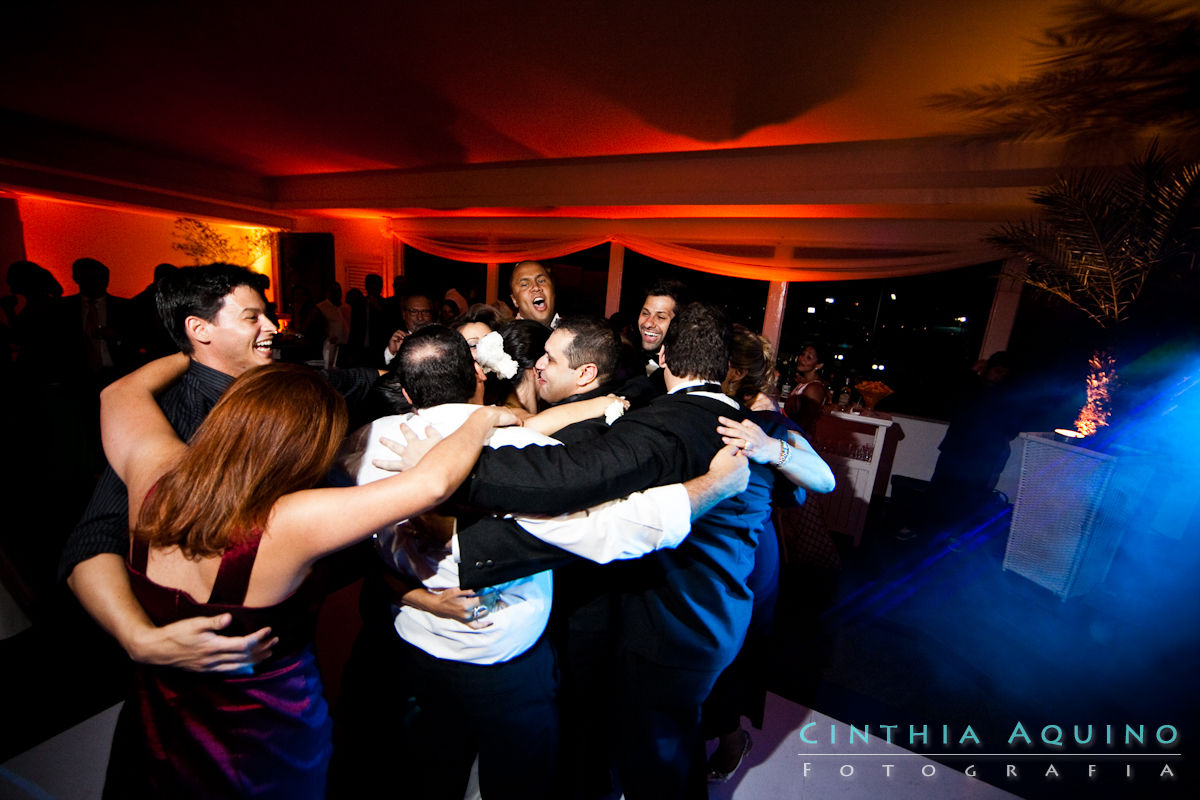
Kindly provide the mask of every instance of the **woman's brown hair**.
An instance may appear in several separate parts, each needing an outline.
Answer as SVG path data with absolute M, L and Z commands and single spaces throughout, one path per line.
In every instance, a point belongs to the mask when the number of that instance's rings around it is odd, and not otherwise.
M 776 400 L 777 381 L 772 348 L 768 340 L 743 326 L 734 323 L 728 373 L 723 383 L 723 391 L 729 396 L 748 406 L 761 391 Z
M 235 381 L 198 429 L 179 463 L 161 478 L 142 507 L 134 534 L 147 539 L 152 547 L 178 546 L 185 557 L 194 558 L 221 554 L 245 534 L 265 524 L 274 503 L 285 494 L 313 487 L 325 475 L 345 432 L 348 416 L 343 398 L 319 374 L 301 365 L 278 364 L 252 368 Z

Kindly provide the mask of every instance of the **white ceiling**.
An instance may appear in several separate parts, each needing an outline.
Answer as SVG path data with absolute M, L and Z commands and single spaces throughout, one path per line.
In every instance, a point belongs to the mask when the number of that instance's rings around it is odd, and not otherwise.
M 1005 145 L 963 144 L 963 119 L 925 104 L 931 94 L 992 81 L 1017 79 L 1037 53 L 1031 42 L 1056 21 L 1046 0 L 846 0 L 842 2 L 618 2 L 614 0 L 503 2 L 345 2 L 212 0 L 202 3 L 28 3 L 6 9 L 8 34 L 0 59 L 0 188 L 287 227 L 299 216 L 639 218 L 813 220 L 913 222 L 895 246 L 959 242 L 964 251 L 978 251 L 978 233 L 1027 209 L 1028 189 L 1048 182 L 1068 155 L 1052 142 Z M 806 229 L 796 226 L 792 242 L 803 247 Z M 1106 154 L 1083 153 L 1083 161 L 1105 161 Z

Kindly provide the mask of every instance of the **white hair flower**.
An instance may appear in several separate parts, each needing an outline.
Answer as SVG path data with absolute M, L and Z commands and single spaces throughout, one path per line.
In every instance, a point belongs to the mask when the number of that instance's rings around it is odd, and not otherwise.
M 512 379 L 518 372 L 518 363 L 503 349 L 503 339 L 500 333 L 493 331 L 484 336 L 477 342 L 475 350 L 476 359 L 485 372 L 489 372 L 500 376 L 506 379 Z

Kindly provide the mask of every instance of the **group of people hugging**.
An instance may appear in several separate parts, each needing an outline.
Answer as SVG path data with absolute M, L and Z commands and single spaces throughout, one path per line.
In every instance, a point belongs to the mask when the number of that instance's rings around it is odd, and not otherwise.
M 177 270 L 156 285 L 159 314 L 180 353 L 157 359 L 109 385 L 101 394 L 101 433 L 109 465 L 64 553 L 64 572 L 82 604 L 135 661 L 134 678 L 115 731 L 105 790 L 107 797 L 464 797 L 474 763 L 482 798 L 693 798 L 735 769 L 751 745 L 739 722 L 761 681 L 756 674 L 777 591 L 779 560 L 771 507 L 833 489 L 833 474 L 769 396 L 774 377 L 769 344 L 707 302 L 686 302 L 675 283 L 651 286 L 627 348 L 604 319 L 555 314 L 553 279 L 537 262 L 521 262 L 510 284 L 518 319 L 502 323 L 487 306 L 476 306 L 448 324 L 424 323 L 396 333 L 387 369 L 322 370 L 272 359 L 274 328 L 252 272 L 223 264 Z M 345 666 L 336 708 L 328 709 L 313 643 L 316 610 L 328 591 L 360 577 L 361 630 Z M 710 762 L 705 740 L 721 739 Z

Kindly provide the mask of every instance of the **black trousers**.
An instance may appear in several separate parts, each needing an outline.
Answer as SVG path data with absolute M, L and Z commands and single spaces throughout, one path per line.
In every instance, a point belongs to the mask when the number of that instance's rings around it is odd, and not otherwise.
M 568 619 L 559 618 L 557 646 L 563 659 L 562 708 L 562 783 L 556 794 L 568 800 L 609 800 L 624 794 L 626 800 L 671 800 L 675 798 L 707 798 L 706 762 L 700 712 L 725 664 L 708 663 L 693 669 L 659 665 L 631 652 L 621 637 L 614 596 L 603 595 L 572 609 Z M 610 768 L 616 768 L 617 784 L 612 783 Z M 567 583 L 559 581 L 556 591 Z
M 617 730 L 619 735 L 617 765 L 619 781 L 626 800 L 704 800 L 707 796 L 706 764 L 701 723 L 701 708 L 722 669 L 692 669 L 658 665 L 624 649 L 618 654 L 617 709 Z
M 480 791 L 484 800 L 519 800 L 548 797 L 557 765 L 559 731 L 557 700 L 558 677 L 554 651 L 544 635 L 532 648 L 508 662 L 492 665 L 477 665 L 435 658 L 410 644 L 400 642 L 405 675 L 418 709 L 403 749 L 412 768 L 405 771 L 406 797 L 459 800 L 464 796 L 472 763 L 478 754 Z
M 356 797 L 387 798 L 412 797 L 408 793 L 404 745 L 412 738 L 417 709 L 411 683 L 403 672 L 402 646 L 388 615 L 366 618 L 344 668 L 338 702 L 333 709 L 333 748 L 326 795 L 331 800 Z

